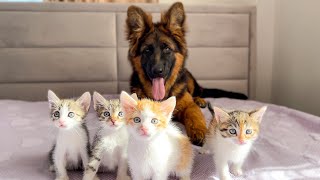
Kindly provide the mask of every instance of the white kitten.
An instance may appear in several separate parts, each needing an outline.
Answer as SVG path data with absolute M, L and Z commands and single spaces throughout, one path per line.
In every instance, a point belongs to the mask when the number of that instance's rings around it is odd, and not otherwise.
M 237 111 L 227 112 L 219 108 L 215 107 L 212 109 L 210 104 L 208 104 L 209 109 L 214 116 L 214 117 L 209 126 L 208 132 L 206 136 L 205 143 L 203 147 L 200 152 L 205 153 L 211 152 L 214 154 L 214 158 L 215 166 L 221 180 L 230 180 L 229 167 L 228 163 L 232 163 L 231 169 L 231 173 L 237 176 L 242 175 L 242 165 L 248 154 L 252 146 L 253 142 L 257 139 L 259 132 L 259 127 L 262 117 L 265 112 L 267 108 L 266 106 L 261 108 L 261 109 L 250 112 Z
M 84 93 L 78 100 L 66 99 L 60 100 L 50 89 L 48 92 L 48 98 L 51 118 L 55 126 L 59 129 L 58 132 L 55 144 L 49 154 L 50 170 L 55 171 L 56 173 L 56 180 L 68 180 L 67 171 L 66 169 L 77 169 L 81 167 L 85 167 L 88 161 L 89 145 L 89 136 L 87 128 L 84 119 L 90 107 L 91 97 L 89 92 Z
M 119 99 L 110 100 L 106 100 L 103 96 L 96 92 L 94 92 L 93 96 L 94 108 L 97 113 L 100 122 L 100 126 L 98 131 L 95 136 L 92 148 L 92 153 L 88 164 L 84 173 L 83 180 L 87 180 L 98 179 L 96 173 L 100 166 L 100 169 L 108 171 L 114 171 L 118 166 L 117 175 L 117 180 L 125 180 L 130 178 L 127 174 L 128 165 L 127 160 L 127 152 L 128 134 L 125 125 L 125 120 L 120 105 Z
M 124 111 L 129 134 L 128 153 L 128 160 L 133 180 L 142 180 L 146 179 L 161 180 L 166 180 L 171 172 L 184 180 L 189 180 L 192 168 L 193 160 L 194 156 L 192 146 L 188 138 L 181 133 L 171 122 L 172 113 L 175 107 L 176 101 L 175 97 L 172 97 L 162 102 L 157 102 L 146 99 L 138 100 L 129 96 L 126 92 L 122 92 L 120 96 L 121 107 Z

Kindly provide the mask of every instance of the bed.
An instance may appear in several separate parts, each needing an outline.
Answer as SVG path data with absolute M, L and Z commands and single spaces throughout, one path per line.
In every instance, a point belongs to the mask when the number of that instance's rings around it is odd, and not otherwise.
M 298 111 L 284 107 L 268 104 L 268 109 L 262 122 L 261 129 L 261 133 L 244 165 L 244 175 L 235 179 L 267 180 L 308 179 L 320 179 L 320 155 L 319 151 L 320 147 L 320 118 Z M 53 142 L 56 130 L 49 119 L 48 103 L 43 101 L 39 102 L 33 102 L 10 100 L 0 100 L 0 107 L 1 118 L 0 125 L 1 134 L 0 138 L 1 142 L 0 157 L 0 179 L 7 180 L 39 180 L 54 179 L 54 174 L 48 170 L 47 157 Z M 193 180 L 217 179 L 217 177 L 211 155 L 201 155 L 196 153 L 192 176 Z M 206 99 L 214 105 L 230 109 L 239 108 L 245 110 L 249 110 L 263 106 L 263 103 L 252 101 L 235 100 L 224 98 L 217 99 Z M 94 135 L 97 127 L 97 119 L 92 107 L 86 119 L 88 125 L 91 137 Z M 75 171 L 69 173 L 71 179 L 80 180 L 82 177 L 82 172 Z M 99 177 L 105 179 L 115 179 L 115 173 L 99 173 Z M 208 123 L 212 116 L 207 109 L 202 109 Z M 110 95 L 106 98 L 115 98 L 119 96 Z M 200 147 L 194 146 L 195 153 Z
M 126 14 L 127 5 L 111 4 L 46 3 L 0 3 L 0 111 L 1 115 L 0 128 L 1 135 L 0 162 L 0 180 L 39 180 L 54 179 L 54 174 L 48 171 L 47 156 L 54 139 L 55 130 L 49 119 L 48 103 L 46 102 L 47 90 L 51 89 L 64 98 L 76 97 L 85 91 L 97 91 L 103 94 L 108 98 L 117 98 L 120 91 L 129 89 L 128 83 L 131 71 L 127 56 L 127 44 L 124 33 L 124 22 Z M 256 63 L 256 9 L 254 4 L 238 4 L 214 4 L 207 6 L 186 6 L 188 29 L 187 39 L 189 50 L 189 58 L 187 62 L 187 66 L 201 84 L 209 88 L 215 87 L 247 94 L 251 100 L 246 101 L 223 98 L 215 99 L 207 98 L 212 104 L 230 110 L 234 109 L 251 110 L 267 104 L 255 101 Z M 258 180 L 282 179 L 320 179 L 320 118 L 299 111 L 276 105 L 268 104 L 268 109 L 262 122 L 261 133 L 244 165 L 244 175 L 234 179 L 250 179 Z M 217 179 L 217 174 L 214 167 L 211 156 L 197 154 L 193 168 L 192 179 L 198 180 L 211 179 Z M 169 5 L 156 5 L 138 4 L 143 8 L 152 13 L 157 21 L 161 11 L 166 9 Z M 97 118 L 91 109 L 86 119 L 92 138 L 97 128 Z M 82 172 L 77 171 L 68 173 L 72 179 L 81 179 Z M 104 179 L 115 179 L 115 174 L 111 172 L 98 175 Z M 212 117 L 207 109 L 202 109 L 208 123 Z M 199 147 L 194 146 L 196 153 Z

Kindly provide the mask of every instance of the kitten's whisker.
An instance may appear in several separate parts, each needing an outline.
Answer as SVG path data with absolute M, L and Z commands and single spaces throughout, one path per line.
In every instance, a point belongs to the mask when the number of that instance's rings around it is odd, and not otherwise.
M 79 130 L 75 128 L 75 132 L 77 133 L 80 138 L 81 136 L 78 131 Z
M 90 129 L 90 131 L 98 129 L 100 127 L 95 127 L 97 128 L 88 128 L 89 131 Z

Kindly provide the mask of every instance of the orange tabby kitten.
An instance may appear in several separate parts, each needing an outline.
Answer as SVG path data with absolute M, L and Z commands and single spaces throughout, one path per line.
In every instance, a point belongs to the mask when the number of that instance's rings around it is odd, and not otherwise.
M 181 133 L 179 129 L 174 126 L 171 122 L 172 114 L 176 104 L 176 100 L 174 96 L 162 102 L 158 102 L 147 99 L 139 100 L 122 91 L 120 98 L 121 106 L 125 115 L 127 127 L 129 133 L 128 152 L 128 161 L 133 180 L 153 179 L 154 180 L 166 180 L 170 173 L 174 173 L 183 180 L 189 180 L 193 162 L 193 151 L 191 143 L 187 137 Z
M 209 126 L 208 132 L 206 136 L 205 143 L 200 153 L 207 153 L 212 152 L 214 155 L 215 166 L 221 180 L 230 180 L 231 178 L 229 173 L 229 169 L 228 162 L 232 162 L 231 171 L 236 176 L 242 175 L 242 171 L 241 167 L 250 150 L 253 143 L 257 138 L 259 133 L 260 128 L 259 128 L 262 117 L 268 107 L 265 106 L 257 110 L 251 112 L 237 111 L 227 112 L 217 107 L 212 108 L 209 102 L 208 107 L 214 117 Z

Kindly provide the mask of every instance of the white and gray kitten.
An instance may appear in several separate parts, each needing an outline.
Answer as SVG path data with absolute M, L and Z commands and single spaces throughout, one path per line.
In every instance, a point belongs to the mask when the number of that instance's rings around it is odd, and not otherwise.
M 131 179 L 127 174 L 128 165 L 127 160 L 127 151 L 128 135 L 127 130 L 125 126 L 125 122 L 124 115 L 121 109 L 119 99 L 107 100 L 101 95 L 95 91 L 93 95 L 94 108 L 99 118 L 100 124 L 98 131 L 95 136 L 91 151 L 92 151 L 89 162 L 84 173 L 83 180 L 87 180 L 98 179 L 96 174 L 99 169 L 102 171 L 114 171 L 118 166 L 117 175 L 117 179 L 122 180 Z
M 52 120 L 55 127 L 58 128 L 58 133 L 54 144 L 49 154 L 50 171 L 56 171 L 56 180 L 68 180 L 67 169 L 78 169 L 85 166 L 88 162 L 89 146 L 89 134 L 84 119 L 89 109 L 91 100 L 91 96 L 89 92 L 84 93 L 80 98 L 76 100 L 70 99 L 59 99 L 53 91 L 49 90 L 48 93 L 48 97 L 50 112 L 50 117 Z

